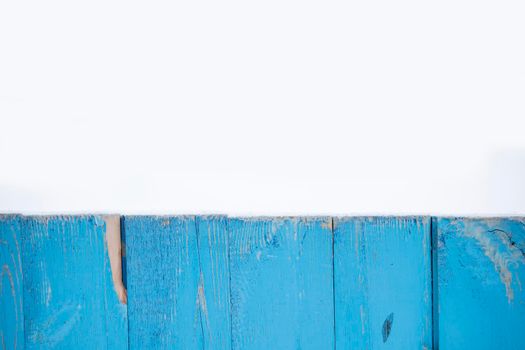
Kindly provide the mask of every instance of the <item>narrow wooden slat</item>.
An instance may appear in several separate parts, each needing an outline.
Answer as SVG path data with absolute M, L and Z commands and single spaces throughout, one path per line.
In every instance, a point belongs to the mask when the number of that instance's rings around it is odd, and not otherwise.
M 116 296 L 108 297 L 114 292 L 112 284 L 107 284 L 111 279 L 111 271 L 108 266 L 104 235 L 105 231 L 105 224 L 102 218 L 93 216 L 60 216 L 56 217 L 27 217 L 23 218 L 22 241 L 22 254 L 24 283 L 25 347 L 29 349 L 53 348 L 58 349 L 85 348 L 107 348 L 110 343 L 113 349 L 125 349 L 127 344 L 125 324 L 125 306 L 119 306 Z M 119 309 L 119 314 L 113 315 Z M 119 323 L 113 322 L 120 319 Z
M 198 292 L 198 298 L 201 314 L 204 349 L 231 349 L 230 284 L 228 240 L 228 221 L 226 217 L 197 217 L 197 233 L 198 241 L 200 274 Z
M 198 251 L 194 217 L 125 217 L 124 226 L 126 247 L 129 327 L 129 341 L 130 349 L 202 349 L 202 328 L 200 316 L 198 293 L 199 274 Z
M 231 344 L 230 329 L 230 310 L 227 218 L 220 217 L 126 217 L 124 221 L 129 311 L 129 336 L 131 349 L 153 349 L 166 348 L 189 349 L 229 349 Z
M 332 349 L 334 345 L 333 285 L 332 234 L 330 218 L 280 218 L 267 219 L 233 219 L 229 220 L 232 312 L 232 343 L 234 349 Z
M 127 350 L 129 341 L 128 336 L 128 309 L 126 304 L 121 303 L 115 290 L 113 282 L 109 255 L 108 250 L 107 239 L 106 239 L 104 259 L 105 287 L 104 301 L 106 316 L 107 349 L 116 349 Z M 121 259 L 125 260 L 125 256 Z M 124 270 L 124 266 L 121 268 Z
M 23 302 L 23 280 L 21 250 L 20 242 L 21 238 L 20 217 L 15 215 L 0 215 L 0 319 L 0 349 L 24 349 L 24 325 Z
M 525 326 L 525 220 L 518 218 L 471 219 L 451 218 L 439 218 L 434 220 L 437 234 L 437 266 L 438 284 L 437 297 L 438 337 L 440 349 L 450 350 L 459 349 L 525 349 L 525 338 L 522 334 Z
M 334 219 L 334 265 L 336 349 L 432 349 L 431 271 L 430 218 L 402 217 L 357 217 Z

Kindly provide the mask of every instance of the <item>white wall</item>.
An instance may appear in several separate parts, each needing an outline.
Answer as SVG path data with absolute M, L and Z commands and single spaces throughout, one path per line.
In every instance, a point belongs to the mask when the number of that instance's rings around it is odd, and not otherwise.
M 283 214 L 525 214 L 525 4 L 521 1 L 289 1 L 48 1 L 0 1 L 0 212 L 48 213 L 64 212 Z

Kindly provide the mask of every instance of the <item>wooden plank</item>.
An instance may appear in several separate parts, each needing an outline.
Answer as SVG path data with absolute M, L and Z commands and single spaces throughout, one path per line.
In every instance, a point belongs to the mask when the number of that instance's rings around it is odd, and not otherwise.
M 2 349 L 24 349 L 24 326 L 23 303 L 23 280 L 20 239 L 21 234 L 20 223 L 20 217 L 15 215 L 0 215 L 0 305 L 0 345 Z
M 458 349 L 525 349 L 525 338 L 523 332 L 525 321 L 525 220 L 520 218 L 463 219 L 459 218 L 439 218 L 435 221 L 437 236 L 437 272 L 438 282 L 436 315 L 438 319 L 438 338 L 440 348 L 449 350 Z
M 25 345 L 27 349 L 53 348 L 58 349 L 85 348 L 107 348 L 110 343 L 114 349 L 125 349 L 127 344 L 126 329 L 108 321 L 125 317 L 125 306 L 119 306 L 116 297 L 108 298 L 108 290 L 115 294 L 112 283 L 108 284 L 111 273 L 107 259 L 107 253 L 104 240 L 105 224 L 101 217 L 91 216 L 55 216 L 51 217 L 27 217 L 23 218 L 22 241 L 22 253 L 24 284 Z M 110 315 L 120 309 L 120 315 Z M 121 321 L 119 325 L 125 325 L 125 321 Z
M 336 348 L 344 349 L 431 349 L 432 337 L 431 281 L 431 259 L 430 222 L 429 218 L 413 217 L 356 217 L 334 219 L 334 265 Z
M 229 223 L 230 239 L 231 287 L 232 309 L 232 344 L 234 349 L 332 349 L 334 344 L 332 232 L 330 218 L 256 218 L 252 219 L 231 219 Z
M 129 310 L 130 349 L 180 348 L 185 349 L 229 349 L 231 344 L 230 329 L 230 311 L 227 218 L 216 217 L 126 217 L 124 221 Z
M 108 249 L 107 234 L 108 236 L 108 222 L 104 221 L 104 232 L 106 232 L 104 261 L 105 287 L 104 301 L 106 312 L 106 323 L 107 345 L 107 349 L 128 349 L 128 311 L 127 304 L 124 304 L 120 301 L 114 285 Z M 122 261 L 125 261 L 125 257 L 122 257 Z M 97 217 L 97 222 L 101 219 Z M 124 271 L 124 265 L 121 269 Z
M 124 218 L 124 231 L 126 246 L 129 324 L 129 341 L 130 349 L 157 349 L 161 348 L 190 349 L 202 348 L 202 331 L 198 292 L 199 274 L 198 253 L 195 221 L 193 217 L 132 217 Z
M 203 333 L 204 349 L 231 349 L 230 289 L 228 230 L 228 221 L 226 217 L 196 217 L 197 234 L 198 240 L 200 274 L 198 291 Z

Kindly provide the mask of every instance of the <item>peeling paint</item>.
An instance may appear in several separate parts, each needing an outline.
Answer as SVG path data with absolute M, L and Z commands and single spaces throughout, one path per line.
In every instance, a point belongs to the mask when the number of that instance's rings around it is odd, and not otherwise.
M 127 304 L 127 292 L 122 279 L 122 247 L 120 227 L 120 215 L 108 215 L 103 217 L 106 224 L 106 233 L 105 237 L 107 245 L 111 268 L 113 282 L 115 291 L 119 300 L 123 304 Z
M 204 277 L 202 273 L 200 273 L 200 278 L 198 287 L 197 292 L 197 302 L 199 306 L 201 311 L 202 316 L 203 314 L 206 325 L 206 329 L 210 330 L 209 323 L 209 319 L 207 305 L 204 287 Z
M 326 222 L 322 223 L 321 227 L 324 229 L 327 229 L 332 230 L 333 228 L 333 220 L 330 218 L 328 218 Z
M 505 287 L 507 299 L 509 303 L 513 301 L 514 297 L 514 292 L 512 285 L 513 275 L 510 268 L 512 265 L 525 264 L 525 257 L 519 249 L 515 245 L 511 244 L 508 233 L 502 230 L 488 230 L 483 226 L 474 222 L 467 222 L 465 225 L 465 236 L 475 239 L 485 255 L 489 258 L 498 274 L 501 281 Z M 516 275 L 516 280 L 519 285 L 521 284 Z

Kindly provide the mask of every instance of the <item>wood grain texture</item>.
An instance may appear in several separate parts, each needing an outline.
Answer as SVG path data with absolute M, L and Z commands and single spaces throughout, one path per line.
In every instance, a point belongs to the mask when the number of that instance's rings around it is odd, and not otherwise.
M 227 218 L 221 217 L 127 217 L 124 222 L 124 228 L 127 251 L 127 273 L 129 312 L 129 326 L 130 348 L 145 349 L 172 348 L 189 349 L 229 349 L 231 344 L 230 329 L 230 310 Z
M 431 255 L 430 218 L 412 217 L 356 217 L 334 219 L 334 265 L 336 348 L 343 349 L 431 349 L 432 345 L 431 270 Z
M 193 349 L 202 348 L 202 331 L 198 293 L 199 271 L 197 239 L 195 221 L 194 217 L 126 217 L 124 221 L 124 231 L 126 246 L 129 328 L 129 349 Z
M 525 337 L 522 336 L 525 322 L 525 220 L 521 218 L 470 219 L 454 218 L 436 218 L 434 222 L 437 239 L 437 265 L 438 281 L 437 298 L 438 338 L 440 349 L 450 350 L 459 349 L 525 349 Z
M 128 307 L 119 303 L 113 284 L 105 236 L 105 222 L 100 216 L 59 216 L 41 217 L 0 215 L 0 349 L 220 349 L 432 349 L 525 349 L 525 338 L 521 336 L 525 316 L 525 218 L 438 218 L 416 217 L 284 218 L 229 218 L 221 216 L 124 217 L 122 223 L 125 242 L 124 279 L 128 289 Z
M 20 239 L 21 235 L 20 217 L 16 215 L 0 215 L 0 312 L 0 345 L 1 349 L 24 349 L 24 325 L 23 302 L 23 277 Z
M 234 349 L 332 349 L 334 345 L 333 285 L 332 234 L 330 218 L 255 218 L 253 219 L 231 219 L 229 223 L 230 239 L 231 290 L 232 306 L 232 344 Z
M 230 287 L 228 231 L 228 221 L 226 217 L 197 217 L 196 221 L 198 244 L 200 274 L 198 292 L 203 334 L 203 349 L 231 349 L 231 341 L 230 292 Z
M 55 217 L 27 217 L 23 218 L 22 241 L 22 256 L 24 281 L 25 349 L 67 349 L 76 348 L 97 349 L 106 348 L 123 349 L 127 347 L 127 341 L 125 325 L 125 306 L 118 304 L 111 281 L 111 274 L 104 240 L 105 226 L 103 219 L 95 216 L 59 216 Z

